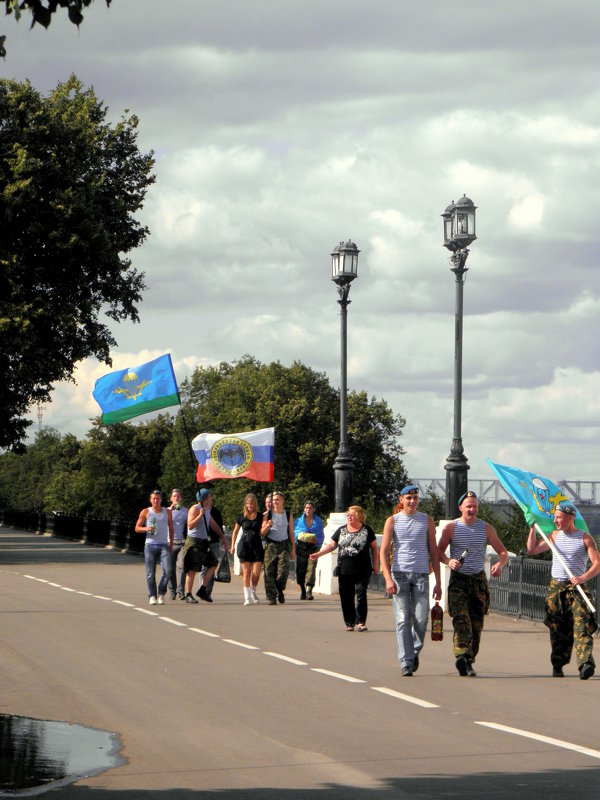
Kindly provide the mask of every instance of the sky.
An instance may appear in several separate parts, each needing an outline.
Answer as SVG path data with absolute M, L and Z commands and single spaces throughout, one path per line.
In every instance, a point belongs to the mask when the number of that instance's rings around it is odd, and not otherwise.
M 591 0 L 482 3 L 468 1 L 258 0 L 250 4 L 228 0 L 114 0 L 110 8 L 95 0 L 78 31 L 59 13 L 47 30 L 2 17 L 7 49 L 0 76 L 29 81 L 45 94 L 73 73 L 109 107 L 109 118 L 116 122 L 126 109 L 140 117 L 138 146 L 156 152 L 155 181 L 138 218 L 150 228 L 149 240 L 131 255 L 134 266 L 147 274 L 139 324 L 114 324 L 113 368 L 125 368 L 170 351 L 179 383 L 199 365 L 213 365 L 251 354 L 263 362 L 299 360 L 340 383 L 340 321 L 336 287 L 331 281 L 331 249 L 350 238 L 361 251 L 348 314 L 348 387 L 383 399 L 404 418 L 404 464 L 411 478 L 442 478 L 453 432 L 455 285 L 443 239 L 441 212 L 465 193 L 477 206 L 477 240 L 471 245 L 464 294 L 462 437 L 472 479 L 492 479 L 486 458 L 562 480 L 599 480 L 600 370 L 597 341 L 600 318 L 598 278 L 600 168 L 600 6 Z M 52 403 L 43 407 L 43 424 L 83 437 L 99 410 L 90 394 L 95 380 L 110 369 L 92 359 L 78 365 L 75 384 L 57 384 Z

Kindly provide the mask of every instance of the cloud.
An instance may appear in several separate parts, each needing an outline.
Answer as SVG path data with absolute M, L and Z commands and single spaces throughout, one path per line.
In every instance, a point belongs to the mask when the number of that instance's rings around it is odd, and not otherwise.
M 486 456 L 560 477 L 593 477 L 599 441 L 596 403 L 599 366 L 595 343 L 600 316 L 600 296 L 597 289 L 599 130 L 597 110 L 600 61 L 596 40 L 600 11 L 590 3 L 574 1 L 567 16 L 558 5 L 544 2 L 544 10 L 517 3 L 469 5 L 468 14 L 449 14 L 446 1 L 399 6 L 376 0 L 369 4 L 347 0 L 204 4 L 180 0 L 174 13 L 158 0 L 145 0 L 143 16 L 129 3 L 91 4 L 79 36 L 68 23 L 53 24 L 47 32 L 12 25 L 5 71 L 48 90 L 74 70 L 108 106 L 115 121 L 126 107 L 140 116 L 139 146 L 157 151 L 156 178 L 141 216 L 152 236 L 132 258 L 147 280 L 140 325 L 111 325 L 118 343 L 115 365 L 171 350 L 179 378 L 197 365 L 236 359 L 249 352 L 263 361 L 299 359 L 339 381 L 339 305 L 330 277 L 330 249 L 350 237 L 362 251 L 348 315 L 349 387 L 384 397 L 405 419 L 406 466 L 412 477 L 441 477 L 452 437 L 455 283 L 442 242 L 441 211 L 465 193 L 477 204 L 477 240 L 472 244 L 464 290 L 463 437 L 473 477 L 487 476 Z M 94 379 L 107 370 L 91 361 L 79 366 L 76 386 L 58 386 L 43 421 L 81 434 L 97 411 L 90 399 Z

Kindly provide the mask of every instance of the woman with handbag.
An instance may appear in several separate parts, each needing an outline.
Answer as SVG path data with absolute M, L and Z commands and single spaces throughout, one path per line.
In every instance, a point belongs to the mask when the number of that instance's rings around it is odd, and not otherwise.
M 259 600 L 256 593 L 264 558 L 264 551 L 261 534 L 261 530 L 263 519 L 263 513 L 258 511 L 258 502 L 255 494 L 249 493 L 244 498 L 243 514 L 237 517 L 232 536 L 231 550 L 237 554 L 242 566 L 242 575 L 244 594 L 244 605 L 257 604 Z M 235 551 L 237 541 L 237 551 Z
M 372 573 L 378 574 L 378 551 L 376 538 L 372 529 L 365 523 L 366 515 L 362 507 L 354 505 L 348 508 L 346 525 L 339 528 L 333 534 L 329 543 L 318 552 L 310 555 L 310 560 L 315 560 L 339 547 L 338 562 L 334 575 L 337 574 L 342 612 L 347 631 L 352 632 L 356 627 L 359 632 L 367 631 L 366 622 L 368 610 L 367 599 L 367 588 Z

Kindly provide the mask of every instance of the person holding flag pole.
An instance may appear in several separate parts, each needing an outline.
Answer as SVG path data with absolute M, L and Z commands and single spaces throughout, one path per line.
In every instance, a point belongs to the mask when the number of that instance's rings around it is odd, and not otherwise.
M 488 463 L 506 490 L 514 499 L 523 512 L 530 527 L 526 550 L 533 555 L 552 550 L 552 576 L 545 604 L 546 615 L 544 621 L 550 631 L 553 677 L 564 677 L 563 668 L 570 660 L 574 642 L 581 680 L 587 680 L 594 674 L 595 664 L 592 654 L 592 635 L 597 628 L 595 609 L 582 585 L 600 572 L 600 554 L 583 518 L 575 506 L 556 484 L 544 476 L 493 462 L 488 458 Z M 588 558 L 592 566 L 586 570 Z M 536 532 L 543 538 L 537 541 Z
M 598 628 L 593 606 L 582 586 L 600 572 L 600 555 L 591 536 L 575 527 L 576 507 L 568 501 L 560 501 L 554 515 L 556 530 L 547 537 L 537 524 L 531 525 L 527 545 L 527 552 L 531 555 L 538 555 L 551 549 L 553 553 L 551 579 L 545 602 L 545 616 L 544 621 L 550 632 L 552 677 L 564 677 L 563 667 L 570 662 L 574 644 L 580 680 L 587 680 L 595 673 L 595 662 L 592 654 L 593 634 Z M 543 538 L 538 540 L 535 532 L 539 530 Z M 592 566 L 586 569 L 589 560 Z

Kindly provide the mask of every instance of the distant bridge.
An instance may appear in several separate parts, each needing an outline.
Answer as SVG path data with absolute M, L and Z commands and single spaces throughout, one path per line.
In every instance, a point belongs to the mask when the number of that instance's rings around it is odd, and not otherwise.
M 556 483 L 564 494 L 578 504 L 587 504 L 594 505 L 600 503 L 600 481 L 561 480 Z M 491 503 L 504 503 L 513 500 L 497 479 L 478 479 L 468 478 L 468 485 L 477 495 L 478 499 Z M 445 498 L 446 482 L 445 478 L 421 478 L 414 479 L 414 484 L 418 486 L 422 497 L 431 491 L 440 498 Z

